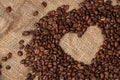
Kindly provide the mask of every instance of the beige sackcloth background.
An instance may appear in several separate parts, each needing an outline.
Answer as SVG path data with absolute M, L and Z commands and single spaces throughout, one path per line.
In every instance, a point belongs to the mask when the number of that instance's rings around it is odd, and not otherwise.
M 42 0 L 0 0 L 0 63 L 1 61 L 1 57 L 6 55 L 8 52 L 12 52 L 13 53 L 13 57 L 6 62 L 2 62 L 3 66 L 2 71 L 2 76 L 0 76 L 0 80 L 24 80 L 27 73 L 28 72 L 29 72 L 27 68 L 20 64 L 20 60 L 24 58 L 26 56 L 18 57 L 17 55 L 17 51 L 19 46 L 18 43 L 20 39 L 24 39 L 25 40 L 25 44 L 28 43 L 31 38 L 31 36 L 25 37 L 24 38 L 21 34 L 23 31 L 33 29 L 33 24 L 39 20 L 42 16 L 46 15 L 48 11 L 53 10 L 60 6 L 64 4 L 66 4 L 70 5 L 70 10 L 74 8 L 78 8 L 79 4 L 82 0 L 44 0 L 45 1 L 46 1 L 48 5 L 45 9 L 41 4 Z M 94 58 L 99 49 L 103 42 L 103 34 L 102 36 L 101 31 L 98 27 L 94 26 L 92 26 L 88 28 L 84 35 L 80 38 L 78 38 L 76 34 L 70 33 L 69 33 L 64 36 L 63 37 L 60 42 L 60 45 L 66 53 L 70 54 L 75 60 L 81 61 L 87 64 L 90 64 L 92 58 Z M 7 6 L 11 6 L 12 8 L 12 12 L 10 13 L 6 13 L 5 10 Z M 35 11 L 37 10 L 39 11 L 39 15 L 38 16 L 34 16 L 32 15 L 34 11 Z M 7 65 L 11 65 L 11 69 L 10 70 L 6 70 L 5 67 Z M 35 80 L 37 80 L 36 78 Z

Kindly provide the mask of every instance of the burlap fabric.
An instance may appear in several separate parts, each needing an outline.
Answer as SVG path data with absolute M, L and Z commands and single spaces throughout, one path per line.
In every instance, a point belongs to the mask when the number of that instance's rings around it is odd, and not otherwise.
M 20 64 L 20 60 L 24 58 L 25 54 L 23 57 L 18 57 L 17 54 L 18 46 L 18 42 L 20 39 L 24 39 L 25 40 L 25 44 L 28 43 L 31 38 L 31 36 L 27 37 L 23 37 L 21 34 L 24 30 L 28 30 L 33 29 L 33 24 L 37 21 L 43 16 L 47 14 L 48 11 L 55 9 L 59 6 L 66 4 L 70 5 L 70 10 L 74 8 L 77 8 L 79 4 L 82 0 L 45 0 L 47 3 L 48 5 L 45 9 L 41 4 L 41 2 L 44 0 L 0 0 L 0 59 L 1 61 L 1 57 L 6 55 L 8 52 L 12 52 L 13 53 L 13 57 L 6 62 L 2 63 L 3 65 L 2 74 L 4 75 L 0 76 L 0 80 L 24 80 L 27 72 L 29 72 L 27 68 Z M 81 61 L 87 64 L 90 64 L 92 58 L 94 58 L 95 54 L 98 50 L 100 46 L 103 42 L 103 37 L 99 28 L 94 26 L 88 28 L 84 35 L 83 34 L 82 38 L 78 38 L 76 34 L 67 33 L 61 40 L 60 44 L 63 49 L 64 49 L 66 53 L 70 54 L 73 58 L 79 61 Z M 12 8 L 12 12 L 10 13 L 6 13 L 5 9 L 7 6 L 11 6 Z M 37 17 L 32 15 L 33 12 L 35 11 L 37 10 L 39 11 L 39 15 Z M 11 65 L 11 70 L 6 70 L 5 67 L 7 65 Z

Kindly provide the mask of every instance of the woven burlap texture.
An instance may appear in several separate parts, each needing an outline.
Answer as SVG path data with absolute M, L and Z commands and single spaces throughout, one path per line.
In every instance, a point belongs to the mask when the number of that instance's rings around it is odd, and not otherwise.
M 25 44 L 28 43 L 31 38 L 31 36 L 27 37 L 23 37 L 21 34 L 23 31 L 33 29 L 33 24 L 39 20 L 42 16 L 46 15 L 48 11 L 53 10 L 60 6 L 64 4 L 66 4 L 70 5 L 70 10 L 79 6 L 79 4 L 82 0 L 43 0 L 45 1 L 46 1 L 48 5 L 45 9 L 41 4 L 42 0 L 0 0 L 0 59 L 1 61 L 1 57 L 6 55 L 8 52 L 12 52 L 13 53 L 13 57 L 6 62 L 2 62 L 3 66 L 2 72 L 2 76 L 0 76 L 0 80 L 24 80 L 27 73 L 28 72 L 29 72 L 27 68 L 20 64 L 20 60 L 24 58 L 25 56 L 25 55 L 22 57 L 18 57 L 17 55 L 18 45 L 19 47 L 18 43 L 20 39 L 24 39 L 25 40 Z M 66 34 L 61 40 L 60 45 L 67 54 L 69 54 L 75 59 L 79 61 L 81 61 L 87 64 L 90 64 L 92 57 L 93 59 L 100 46 L 103 42 L 103 37 L 99 28 L 95 26 L 92 26 L 88 28 L 84 35 L 80 38 L 78 38 L 76 34 L 70 33 Z M 5 10 L 7 6 L 11 6 L 12 8 L 12 12 L 10 13 L 6 13 Z M 33 12 L 35 11 L 37 10 L 39 11 L 39 15 L 37 17 L 32 15 Z M 7 65 L 11 65 L 11 70 L 6 70 L 5 67 Z

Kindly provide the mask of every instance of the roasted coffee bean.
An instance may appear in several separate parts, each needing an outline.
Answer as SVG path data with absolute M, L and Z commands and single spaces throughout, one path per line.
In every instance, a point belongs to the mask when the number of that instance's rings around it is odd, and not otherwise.
M 24 36 L 29 36 L 30 35 L 30 31 L 25 31 L 21 34 Z
M 10 51 L 7 55 L 7 59 L 10 59 L 12 57 L 12 53 Z
M 40 12 L 37 11 L 33 12 L 33 16 L 37 16 L 39 13 Z
M 21 51 L 16 52 L 18 53 L 18 56 L 22 56 L 23 54 L 23 52 Z
M 24 66 L 27 67 L 30 65 L 27 63 L 25 63 Z
M 27 75 L 27 78 L 31 78 L 32 76 L 31 72 L 30 74 L 29 72 Z
M 0 71 L 0 75 L 2 75 L 1 69 Z
M 44 1 L 43 0 L 42 5 L 45 7 L 47 7 L 47 3 Z
M 19 43 L 19 44 L 23 44 L 24 42 L 24 40 L 20 40 Z
M 10 65 L 6 65 L 6 69 L 8 70 L 12 68 L 11 67 Z
M 0 70 L 2 68 L 2 64 L 0 64 Z
M 2 75 L 2 70 L 1 72 L 2 66 L 1 62 L 0 65 L 0 75 Z
M 7 56 L 3 57 L 2 56 L 2 61 L 7 61 L 8 60 Z
M 12 9 L 9 5 L 6 9 L 6 12 L 9 13 L 13 10 Z
M 20 61 L 21 64 L 25 64 L 26 62 L 26 60 L 24 59 Z

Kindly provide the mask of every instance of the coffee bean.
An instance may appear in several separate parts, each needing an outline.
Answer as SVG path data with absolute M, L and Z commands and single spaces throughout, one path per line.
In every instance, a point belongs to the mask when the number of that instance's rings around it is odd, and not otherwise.
M 80 37 L 83 35 L 83 32 L 79 32 L 77 33 L 79 38 Z
M 30 65 L 27 63 L 25 63 L 24 66 L 27 67 Z
M 8 60 L 6 56 L 4 57 L 2 57 L 2 61 L 7 61 Z
M 30 35 L 30 31 L 25 31 L 21 34 L 24 36 L 29 36 Z
M 2 64 L 0 64 L 0 70 L 2 68 Z
M 11 67 L 12 66 L 8 65 L 6 67 L 7 70 L 11 69 Z
M 0 75 L 2 75 L 2 72 L 0 70 Z
M 24 40 L 20 40 L 19 43 L 19 44 L 23 44 L 24 42 Z
M 40 12 L 37 11 L 33 12 L 33 16 L 37 16 L 39 13 Z
M 27 78 L 31 78 L 32 76 L 31 72 L 30 74 L 29 72 L 27 75 Z
M 104 79 L 104 74 L 102 72 L 100 75 L 101 80 L 102 79 Z
M 24 59 L 20 61 L 21 64 L 25 64 L 26 62 L 26 60 Z
M 42 5 L 45 7 L 47 7 L 47 3 L 44 1 L 43 0 Z
M 18 56 L 22 56 L 23 54 L 23 52 L 21 51 L 16 52 L 18 53 Z
M 10 51 L 7 55 L 7 59 L 10 59 L 12 57 L 12 53 Z
M 2 70 L 1 72 L 2 66 L 1 62 L 0 65 L 0 77 L 2 74 Z
M 117 43 L 116 41 L 114 45 L 116 46 L 114 47 L 116 47 L 120 46 L 119 45 L 118 41 Z
M 6 9 L 6 12 L 9 13 L 13 10 L 12 9 L 9 5 Z

